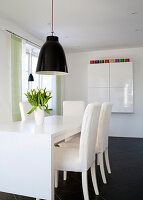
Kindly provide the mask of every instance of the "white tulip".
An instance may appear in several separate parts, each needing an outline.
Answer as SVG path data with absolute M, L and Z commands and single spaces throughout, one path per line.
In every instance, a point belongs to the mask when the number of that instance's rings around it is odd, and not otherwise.
M 46 95 L 49 96 L 49 92 L 47 92 Z
M 32 96 L 32 91 L 30 93 Z
M 40 92 L 38 91 L 40 90 L 36 89 L 36 93 Z
M 41 91 L 42 95 L 44 92 L 42 89 Z

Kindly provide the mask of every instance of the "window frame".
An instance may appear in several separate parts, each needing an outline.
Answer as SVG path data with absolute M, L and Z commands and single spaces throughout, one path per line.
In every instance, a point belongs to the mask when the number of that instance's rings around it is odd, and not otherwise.
M 28 77 L 31 72 L 33 75 L 32 71 L 32 58 L 35 57 L 38 59 L 39 53 L 34 52 L 32 46 L 31 48 L 27 48 L 27 46 L 25 50 L 26 57 L 28 54 L 28 68 L 27 66 L 28 71 L 26 70 L 23 71 L 26 73 L 28 73 Z M 39 75 L 38 76 L 38 87 L 41 88 L 42 88 L 43 80 L 44 82 L 43 76 Z M 49 110 L 53 110 L 54 103 L 52 98 L 50 104 L 49 108 L 50 106 Z M 30 82 L 28 82 L 28 89 L 29 91 L 32 87 L 32 83 Z M 53 78 L 52 80 L 52 86 L 53 84 Z M 24 99 L 25 101 L 25 98 Z

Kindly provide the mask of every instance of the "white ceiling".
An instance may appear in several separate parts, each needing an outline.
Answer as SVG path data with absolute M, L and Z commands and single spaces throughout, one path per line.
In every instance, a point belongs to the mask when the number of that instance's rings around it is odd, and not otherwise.
M 101 49 L 108 49 L 119 48 L 134 47 L 143 46 L 143 0 L 70 0 L 54 0 L 54 26 L 55 34 L 59 37 L 60 41 L 65 48 L 71 50 L 81 51 Z M 29 33 L 45 41 L 46 36 L 50 34 L 51 28 L 51 0 L 0 0 L 0 16 L 10 20 L 22 28 Z

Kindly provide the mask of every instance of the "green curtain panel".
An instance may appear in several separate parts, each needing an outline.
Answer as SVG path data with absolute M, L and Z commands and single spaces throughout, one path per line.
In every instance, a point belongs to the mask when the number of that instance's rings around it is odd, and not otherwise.
M 56 102 L 57 106 L 56 104 L 57 111 L 56 109 L 56 114 L 59 115 L 61 114 L 61 76 L 58 76 L 57 74 L 56 79 Z
M 11 72 L 12 90 L 12 117 L 13 121 L 20 121 L 21 119 L 20 111 L 19 106 L 19 102 L 21 101 L 22 97 L 22 40 L 13 35 L 11 35 Z

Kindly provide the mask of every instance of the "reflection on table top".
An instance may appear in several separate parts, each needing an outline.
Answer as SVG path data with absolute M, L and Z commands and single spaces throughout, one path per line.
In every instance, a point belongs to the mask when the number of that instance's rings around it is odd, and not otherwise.
M 51 116 L 45 117 L 45 119 L 43 125 L 38 126 L 36 125 L 34 120 L 30 120 L 17 122 L 11 122 L 3 124 L 0 124 L 0 134 L 4 132 L 27 134 L 28 135 L 35 135 L 40 134 L 44 135 L 47 134 L 51 135 L 55 137 L 56 136 L 62 132 L 72 131 L 75 130 L 80 131 L 81 126 L 82 118 L 78 117 L 74 117 L 58 116 L 54 115 L 56 116 Z

